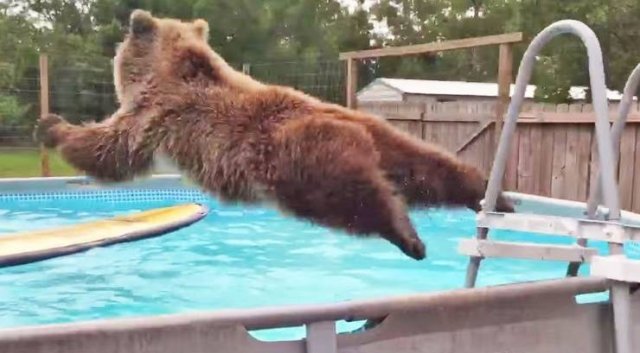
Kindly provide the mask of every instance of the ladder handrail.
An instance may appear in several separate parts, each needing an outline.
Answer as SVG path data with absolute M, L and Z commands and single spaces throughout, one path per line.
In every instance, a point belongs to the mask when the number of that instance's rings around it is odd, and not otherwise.
M 545 45 L 560 34 L 573 34 L 581 39 L 587 50 L 589 62 L 589 71 L 593 102 L 596 119 L 595 123 L 598 152 L 600 159 L 601 171 L 600 178 L 603 194 L 604 203 L 609 210 L 610 219 L 617 221 L 620 217 L 619 198 L 613 163 L 613 149 L 609 127 L 608 110 L 602 53 L 599 42 L 594 32 L 582 22 L 574 20 L 561 20 L 548 26 L 535 36 L 523 56 L 515 84 L 515 90 L 510 103 L 489 179 L 483 205 L 483 211 L 494 211 L 498 194 L 501 189 L 501 182 L 504 174 L 509 148 L 523 101 L 526 87 L 531 77 L 536 57 Z
M 615 166 L 618 162 L 622 134 L 627 121 L 629 111 L 633 100 L 634 94 L 640 85 L 640 63 L 632 71 L 627 80 L 624 88 L 622 98 L 618 107 L 617 116 L 611 129 L 612 142 L 613 146 L 613 163 Z M 594 184 L 589 188 L 594 191 L 589 194 L 586 213 L 588 218 L 592 219 L 596 218 L 598 206 L 600 206 L 602 190 L 599 170 L 596 178 L 591 180 Z M 567 270 L 567 276 L 576 276 L 580 267 L 580 263 L 570 263 Z M 576 244 L 585 248 L 588 243 L 587 239 L 578 239 Z M 620 249 L 611 249 L 615 252 L 620 252 Z
M 574 20 L 562 20 L 551 24 L 536 35 L 530 43 L 521 60 L 516 80 L 514 92 L 509 105 L 487 186 L 480 214 L 494 211 L 498 195 L 501 190 L 501 182 L 504 175 L 508 155 L 513 135 L 515 131 L 519 113 L 523 103 L 526 87 L 531 77 L 536 58 L 544 46 L 557 36 L 563 34 L 572 34 L 580 38 L 587 50 L 593 103 L 596 119 L 595 123 L 598 153 L 600 157 L 601 174 L 598 179 L 604 191 L 604 201 L 609 210 L 610 219 L 616 221 L 620 218 L 619 198 L 613 160 L 613 147 L 609 130 L 608 107 L 602 51 L 598 40 L 594 32 L 582 22 Z M 481 259 L 477 257 L 471 257 L 468 265 L 465 282 L 465 287 L 469 288 L 474 286 L 477 278 L 477 274 Z M 477 227 L 476 237 L 481 240 L 487 238 L 488 228 Z M 612 246 L 612 252 L 621 252 L 618 247 Z
M 595 124 L 598 153 L 600 160 L 600 169 L 595 183 L 601 188 L 592 188 L 589 209 L 593 210 L 602 198 L 609 213 L 608 220 L 619 224 L 621 214 L 617 182 L 614 170 L 618 155 L 614 150 L 613 140 L 618 144 L 626 119 L 626 114 L 617 119 L 611 132 L 609 125 L 608 104 L 601 47 L 595 33 L 582 22 L 574 20 L 561 20 L 548 26 L 535 36 L 525 52 L 518 71 L 514 94 L 508 108 L 506 120 L 503 127 L 479 217 L 495 211 L 495 206 L 504 173 L 512 137 L 515 131 L 518 117 L 523 101 L 526 87 L 531 77 L 536 57 L 543 47 L 559 34 L 572 34 L 580 38 L 587 49 L 590 79 L 595 117 Z M 611 291 L 611 299 L 613 303 L 616 353 L 632 353 L 631 327 L 629 283 L 613 281 Z M 481 257 L 475 256 L 470 258 L 466 279 L 466 287 L 474 287 Z M 610 255 L 624 256 L 622 245 L 609 242 Z M 478 226 L 476 238 L 483 240 L 488 236 L 488 228 Z M 629 113 L 626 106 L 624 101 L 619 113 Z
M 611 129 L 611 134 L 613 146 L 613 160 L 614 166 L 617 162 L 619 157 L 619 147 L 624 129 L 635 93 L 640 85 L 640 64 L 638 64 L 630 74 L 625 85 L 622 98 L 618 107 L 617 118 L 614 122 Z M 594 192 L 590 193 L 587 205 L 587 214 L 595 216 L 598 206 L 601 201 L 601 196 L 602 190 L 600 182 L 600 171 L 598 171 L 597 177 L 594 181 L 595 185 L 591 185 Z

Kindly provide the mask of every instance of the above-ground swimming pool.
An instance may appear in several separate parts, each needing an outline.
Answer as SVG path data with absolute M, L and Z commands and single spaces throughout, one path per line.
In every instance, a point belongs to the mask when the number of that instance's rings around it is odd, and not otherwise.
M 468 258 L 457 253 L 458 240 L 475 234 L 475 214 L 465 209 L 414 211 L 412 217 L 422 238 L 428 243 L 428 258 L 420 262 L 410 259 L 385 240 L 356 238 L 286 217 L 271 209 L 223 205 L 195 190 L 174 186 L 81 191 L 44 189 L 32 193 L 0 191 L 0 234 L 64 225 L 188 202 L 204 203 L 210 210 L 208 216 L 196 224 L 159 237 L 94 249 L 84 252 L 20 266 L 0 268 L 0 328 L 135 316 L 190 312 L 206 310 L 324 303 L 462 288 Z M 489 259 L 482 264 L 478 286 L 564 277 L 567 263 L 517 260 Z M 492 239 L 517 240 L 571 244 L 571 239 L 492 230 Z M 257 337 L 267 340 L 301 338 L 305 330 L 300 328 L 253 332 Z M 362 323 L 339 322 L 339 331 L 357 329 Z M 636 248 L 626 251 L 632 257 L 640 257 Z M 597 244 L 599 250 L 606 252 L 606 244 Z M 588 273 L 588 266 L 583 266 L 581 273 Z

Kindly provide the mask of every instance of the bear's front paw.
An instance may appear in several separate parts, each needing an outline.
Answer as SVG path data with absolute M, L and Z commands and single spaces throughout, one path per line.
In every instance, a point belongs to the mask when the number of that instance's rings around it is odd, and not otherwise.
M 514 202 L 506 197 L 505 195 L 501 193 L 498 197 L 497 199 L 495 208 L 497 212 L 510 213 L 514 213 L 516 212 L 514 204 Z
M 417 238 L 412 238 L 414 239 L 409 239 L 404 241 L 400 248 L 403 253 L 408 256 L 416 260 L 422 260 L 426 258 L 426 246 L 421 240 Z
M 42 117 L 37 123 L 34 130 L 34 141 L 43 143 L 45 147 L 49 148 L 53 148 L 57 146 L 58 142 L 56 138 L 55 134 L 53 134 L 52 127 L 62 123 L 66 122 L 64 118 L 58 115 L 54 114 L 49 114 Z

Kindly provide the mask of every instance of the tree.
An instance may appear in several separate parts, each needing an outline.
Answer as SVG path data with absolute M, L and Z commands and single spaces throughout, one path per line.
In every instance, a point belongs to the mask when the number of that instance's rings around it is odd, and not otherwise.
M 204 18 L 210 25 L 210 45 L 235 67 L 250 62 L 253 76 L 270 82 L 287 84 L 333 100 L 343 94 L 343 65 L 337 61 L 338 52 L 384 46 L 412 44 L 522 31 L 527 41 L 553 21 L 568 18 L 581 20 L 594 29 L 602 44 L 609 88 L 620 90 L 640 56 L 640 31 L 635 21 L 640 17 L 640 2 L 633 0 L 574 0 L 570 1 L 528 0 L 375 0 L 370 9 L 360 0 L 349 10 L 341 0 L 96 0 L 1 0 L 0 5 L 0 30 L 4 35 L 0 40 L 1 61 L 8 65 L 1 67 L 1 94 L 14 96 L 21 107 L 38 98 L 24 92 L 37 92 L 37 58 L 42 51 L 50 55 L 51 107 L 81 118 L 105 116 L 113 107 L 111 59 L 127 28 L 130 12 L 138 8 L 148 9 L 156 15 L 185 19 Z M 495 47 L 481 48 L 399 58 L 369 59 L 362 64 L 361 86 L 378 76 L 496 82 L 498 51 Z M 586 52 L 577 38 L 562 37 L 555 40 L 542 52 L 531 82 L 539 86 L 537 93 L 539 99 L 554 102 L 569 102 L 568 90 L 571 85 L 589 85 Z M 526 45 L 517 45 L 514 51 L 514 75 Z M 373 33 L 373 21 L 386 24 L 389 36 Z M 37 116 L 36 106 L 32 106 L 25 118 Z
M 497 34 L 518 29 L 516 11 L 519 2 L 503 0 L 427 0 L 423 1 L 399 0 L 380 0 L 373 6 L 372 13 L 374 20 L 386 22 L 391 35 L 384 41 L 384 45 L 405 45 Z M 494 81 L 497 73 L 497 48 L 480 48 L 469 50 L 462 50 L 403 58 L 385 59 L 379 63 L 379 74 L 400 77 L 466 80 L 481 81 Z

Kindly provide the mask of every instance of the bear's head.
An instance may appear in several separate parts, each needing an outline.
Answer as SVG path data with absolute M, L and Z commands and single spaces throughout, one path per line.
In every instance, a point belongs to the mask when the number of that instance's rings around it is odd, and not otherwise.
M 208 23 L 200 18 L 189 22 L 175 19 L 153 17 L 149 12 L 137 9 L 130 14 L 129 30 L 123 42 L 118 46 L 114 60 L 114 81 L 117 98 L 121 105 L 126 105 L 136 99 L 138 93 L 150 84 L 176 89 L 182 84 L 199 85 L 221 85 L 246 89 L 255 89 L 261 87 L 260 83 L 233 69 L 207 44 L 209 30 Z

